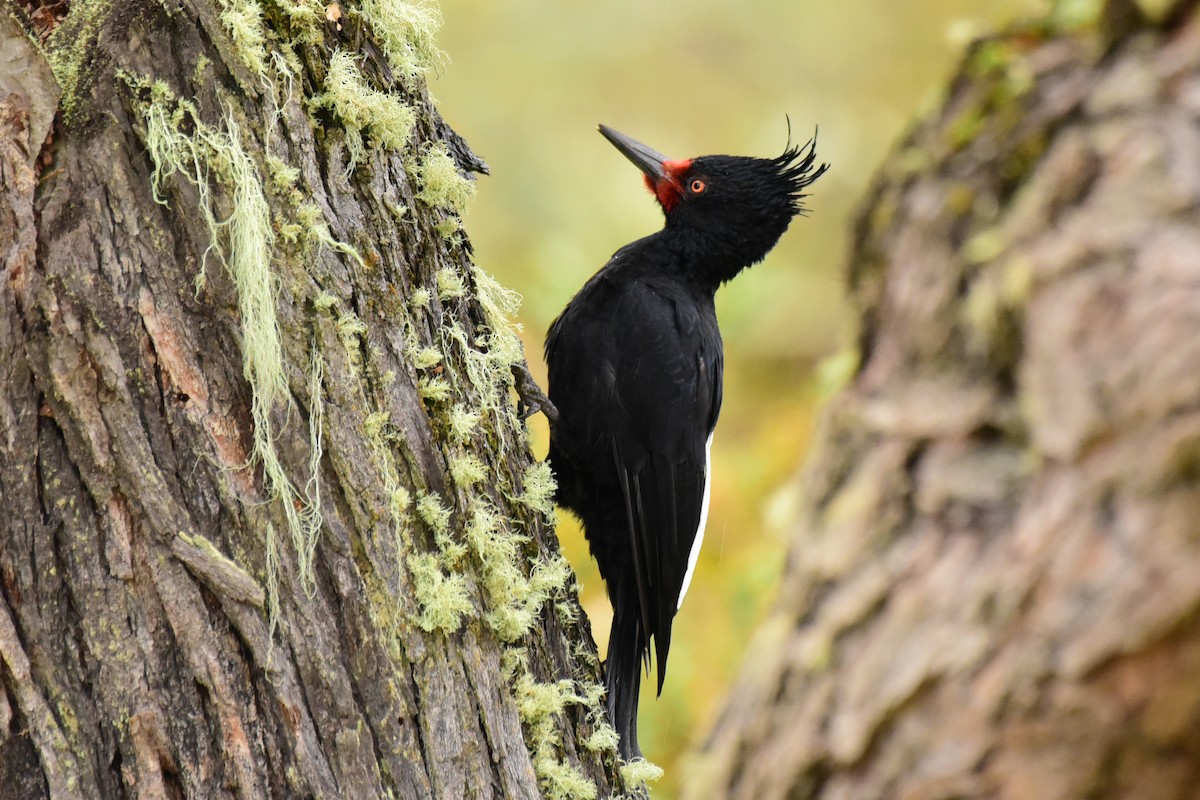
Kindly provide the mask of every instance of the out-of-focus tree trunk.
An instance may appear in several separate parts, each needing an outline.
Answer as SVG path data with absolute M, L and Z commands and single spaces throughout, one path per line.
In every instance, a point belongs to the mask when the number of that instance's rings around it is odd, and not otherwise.
M 860 217 L 850 262 L 849 291 L 861 320 L 857 370 L 827 408 L 818 444 L 802 482 L 799 518 L 780 597 L 752 645 L 742 674 L 690 775 L 692 797 L 936 800 L 954 798 L 1182 799 L 1200 797 L 1200 20 L 1191 2 L 1153 13 L 1111 2 L 1095 25 L 1073 32 L 1032 25 L 973 45 L 939 110 L 918 126 L 884 167 Z M 1088 4 L 1061 3 L 1060 15 Z
M 532 459 L 509 393 L 521 347 L 504 317 L 507 295 L 473 264 L 455 212 L 471 186 L 458 173 L 481 166 L 432 109 L 422 72 L 434 58 L 429 9 L 390 0 L 328 5 L 310 0 L 74 0 L 67 4 L 34 2 L 7 7 L 0 126 L 0 791 L 5 798 L 329 798 L 588 797 L 622 788 L 612 743 L 602 725 L 595 651 L 547 519 L 548 476 Z M 47 127 L 56 89 L 62 88 L 58 123 Z

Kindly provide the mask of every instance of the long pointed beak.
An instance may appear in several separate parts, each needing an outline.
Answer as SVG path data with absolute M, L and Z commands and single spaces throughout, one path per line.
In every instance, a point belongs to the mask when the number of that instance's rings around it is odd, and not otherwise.
M 669 160 L 666 156 L 639 142 L 600 123 L 598 129 L 601 134 L 656 184 L 669 177 L 663 163 Z

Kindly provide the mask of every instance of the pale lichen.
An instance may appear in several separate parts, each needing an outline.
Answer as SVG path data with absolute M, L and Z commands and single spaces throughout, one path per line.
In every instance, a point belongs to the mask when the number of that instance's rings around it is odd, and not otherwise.
M 409 571 L 413 579 L 414 591 L 419 607 L 419 613 L 416 620 L 419 627 L 426 632 L 440 631 L 448 634 L 456 632 L 461 626 L 463 619 L 473 613 L 473 605 L 465 578 L 461 573 L 445 573 L 438 564 L 438 560 L 433 554 L 412 555 L 408 560 Z
M 209 229 L 211 241 L 207 252 L 215 252 L 231 277 L 236 291 L 242 332 L 243 372 L 252 392 L 253 458 L 262 466 L 270 499 L 278 499 L 296 550 L 300 578 L 305 587 L 312 587 L 312 557 L 321 523 L 319 499 L 300 494 L 282 465 L 274 446 L 273 408 L 293 404 L 286 377 L 282 341 L 276 309 L 276 279 L 270 267 L 275 246 L 270 214 L 257 166 L 241 143 L 240 128 L 230 110 L 225 114 L 222 130 L 205 123 L 193 103 L 175 98 L 165 84 L 157 83 L 148 87 L 148 98 L 137 105 L 146 125 L 146 146 L 155 167 L 151 182 L 155 198 L 162 203 L 163 182 L 177 173 L 195 187 L 201 214 Z M 210 184 L 211 176 L 224 185 L 230 196 L 230 213 L 223 219 L 218 219 Z M 267 532 L 268 591 L 272 609 L 277 609 L 277 564 L 271 553 L 273 532 Z M 320 461 L 320 410 L 314 406 L 310 418 L 316 460 Z M 310 482 L 310 491 L 318 491 L 318 485 Z M 315 373 L 319 393 L 320 373 Z
M 256 0 L 220 0 L 221 9 L 220 20 L 233 42 L 235 51 L 240 59 L 247 65 L 256 76 L 267 76 L 267 62 L 266 33 L 263 22 L 263 9 Z
M 475 186 L 472 181 L 462 176 L 456 164 L 449 154 L 445 144 L 439 142 L 431 146 L 426 150 L 416 171 L 417 182 L 420 187 L 417 198 L 430 207 L 448 209 L 461 214 L 475 193 Z
M 558 755 L 562 739 L 557 720 L 568 704 L 580 704 L 586 700 L 575 693 L 572 681 L 564 680 L 552 683 L 539 683 L 527 671 L 515 677 L 514 690 L 518 714 L 525 728 L 534 768 L 545 796 L 557 800 L 593 800 L 599 794 L 596 785 L 579 770 L 562 760 Z
M 452 407 L 447 417 L 450 437 L 456 443 L 466 443 L 478 427 L 481 417 L 481 412 L 460 403 Z
M 431 3 L 396 2 L 396 0 L 364 0 L 361 6 L 361 12 L 379 38 L 391 67 L 407 81 L 420 77 L 426 70 L 440 66 L 445 60 L 445 55 L 436 47 L 436 36 L 442 24 L 441 16 L 436 6 Z
M 524 485 L 522 493 L 517 497 L 518 501 L 539 513 L 549 516 L 553 514 L 556 483 L 549 462 L 541 461 L 530 466 L 526 471 L 524 477 Z
M 445 301 L 464 297 L 467 293 L 467 286 L 461 275 L 451 267 L 444 267 L 436 273 L 436 281 L 438 289 L 438 295 L 441 300 Z
M 487 467 L 480 458 L 471 454 L 463 454 L 452 457 L 449 463 L 449 471 L 456 484 L 465 489 L 470 488 L 483 481 L 487 475 Z
M 622 763 L 620 771 L 622 778 L 627 787 L 636 790 L 644 786 L 649 782 L 658 781 L 663 775 L 663 769 L 641 757 L 629 762 Z
M 366 157 L 366 147 L 363 136 L 364 131 L 369 135 L 373 143 L 387 150 L 400 151 L 407 145 L 416 121 L 415 111 L 398 97 L 370 87 L 353 56 L 340 48 L 332 55 L 324 83 L 324 93 L 315 98 L 316 105 L 327 107 L 334 112 L 342 124 L 347 148 L 348 169 L 352 169 Z

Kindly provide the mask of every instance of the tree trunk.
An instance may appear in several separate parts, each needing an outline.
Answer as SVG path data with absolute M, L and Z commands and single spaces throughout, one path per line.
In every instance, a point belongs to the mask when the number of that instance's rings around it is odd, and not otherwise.
M 30 32 L 5 41 L 27 66 L 0 82 L 0 499 L 0 795 L 19 798 L 216 797 L 475 798 L 591 797 L 623 788 L 610 729 L 603 723 L 595 648 L 550 526 L 548 472 L 533 460 L 510 394 L 521 345 L 504 317 L 512 298 L 474 265 L 456 211 L 472 188 L 459 171 L 482 166 L 432 109 L 422 73 L 438 56 L 430 38 L 437 19 L 422 7 L 368 0 L 357 6 L 281 0 L 74 0 L 63 20 L 64 4 L 33 1 L 6 10 Z M 55 83 L 62 93 L 58 123 L 46 129 Z
M 752 644 L 743 673 L 689 777 L 691 797 L 867 799 L 1044 798 L 1175 800 L 1200 797 L 1200 208 L 1200 18 L 1189 1 L 1152 18 L 1128 3 L 1110 2 L 1092 27 L 1062 31 L 1049 21 L 982 41 L 971 47 L 941 109 L 916 128 L 884 168 L 858 221 L 848 283 L 861 323 L 854 376 L 830 404 L 802 485 L 796 534 L 778 602 Z

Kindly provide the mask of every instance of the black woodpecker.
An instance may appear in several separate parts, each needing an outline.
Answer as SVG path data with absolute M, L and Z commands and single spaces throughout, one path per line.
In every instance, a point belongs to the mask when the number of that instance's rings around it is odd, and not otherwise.
M 642 663 L 649 667 L 649 642 L 654 639 L 659 693 L 664 681 L 673 619 L 685 595 L 699 554 L 709 502 L 709 451 L 722 400 L 723 351 L 714 305 L 715 290 L 747 267 L 763 259 L 802 209 L 803 190 L 825 172 L 827 165 L 815 166 L 815 138 L 802 147 L 790 146 L 777 158 L 710 156 L 673 161 L 629 137 L 602 125 L 599 132 L 642 171 L 665 216 L 664 229 L 621 248 L 580 290 L 550 328 L 544 349 L 549 372 L 549 397 L 559 414 L 551 429 L 549 457 L 558 482 L 558 503 L 580 518 L 614 610 L 606 664 L 607 703 L 625 761 L 640 756 L 636 727 Z

